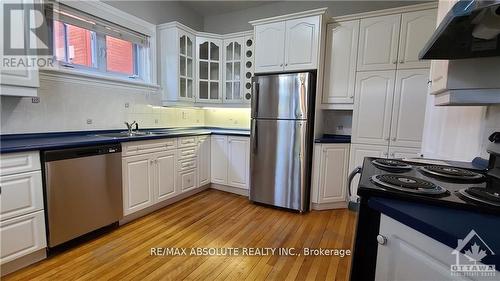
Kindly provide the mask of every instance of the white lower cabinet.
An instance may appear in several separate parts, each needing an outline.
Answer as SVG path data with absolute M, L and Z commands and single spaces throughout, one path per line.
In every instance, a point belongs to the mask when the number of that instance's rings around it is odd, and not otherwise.
M 202 136 L 198 138 L 198 151 L 197 155 L 198 167 L 198 187 L 200 187 L 209 184 L 211 181 L 211 136 Z
M 347 181 L 349 161 L 349 144 L 315 144 L 314 148 L 313 179 L 312 194 L 311 199 L 314 209 L 345 208 L 347 205 Z M 315 204 L 324 204 L 326 203 L 334 203 L 327 205 L 319 206 Z
M 211 182 L 219 184 L 227 184 L 228 157 L 227 136 L 217 135 L 211 137 Z
M 371 145 L 359 144 L 351 144 L 350 152 L 349 165 L 349 171 L 353 171 L 357 167 L 363 167 L 363 162 L 365 157 L 369 157 L 386 158 L 388 155 L 388 146 Z M 346 187 L 349 189 L 350 188 L 352 192 L 351 201 L 355 201 L 357 191 L 357 187 L 359 182 L 359 175 L 356 175 L 352 181 L 350 186 Z
M 378 244 L 375 280 L 385 281 L 408 280 L 479 280 L 481 277 L 467 276 L 468 277 L 453 276 L 451 270 L 451 265 L 456 264 L 456 257 L 453 253 L 453 249 L 444 244 L 429 237 L 385 215 L 381 215 L 379 239 L 384 242 Z M 467 260 L 467 258 L 461 254 L 460 260 Z M 494 280 L 490 277 L 483 277 L 485 280 Z
M 44 211 L 42 210 L 36 212 L 6 220 L 1 222 L 0 226 L 1 248 L 1 263 L 3 264 L 21 257 L 46 247 L 45 220 L 44 215 Z
M 249 138 L 245 137 L 233 137 L 229 136 L 228 139 L 228 158 L 229 162 L 228 169 L 228 185 L 241 188 L 248 189 L 249 187 Z
M 178 174 L 178 188 L 180 192 L 183 192 L 188 191 L 197 187 L 196 176 L 196 172 L 195 168 L 190 170 L 184 171 L 180 171 Z
M 24 267 L 36 261 L 30 258 L 18 259 L 42 250 L 46 247 L 45 217 L 44 212 L 42 179 L 41 168 L 38 151 L 32 152 L 26 152 L 2 154 L 0 158 L 0 184 L 1 188 L 0 197 L 0 262 L 2 265 L 15 260 L 16 267 Z
M 212 157 L 211 164 L 211 178 L 212 183 L 220 184 L 238 188 L 247 189 L 249 188 L 249 163 L 250 141 L 248 137 L 226 136 L 212 136 L 211 145 L 211 153 Z
M 422 149 L 417 148 L 397 147 L 389 147 L 389 158 L 417 158 L 422 157 L 421 150 Z
M 123 195 L 124 215 L 130 214 L 150 206 L 154 203 L 154 196 L 153 192 L 154 186 L 154 154 L 146 154 L 144 155 L 132 156 L 123 159 L 122 167 L 123 187 Z
M 157 153 L 155 161 L 156 166 L 155 173 L 155 177 L 157 181 L 155 187 L 155 198 L 157 202 L 170 198 L 176 195 L 175 183 L 176 165 L 176 155 L 175 151 L 166 151 L 168 152 Z

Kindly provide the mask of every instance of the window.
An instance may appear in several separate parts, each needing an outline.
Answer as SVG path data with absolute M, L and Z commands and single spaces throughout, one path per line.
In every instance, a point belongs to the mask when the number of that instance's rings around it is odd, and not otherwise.
M 57 8 L 47 13 L 52 19 L 53 41 L 55 57 L 61 66 L 80 70 L 96 72 L 107 75 L 147 81 L 147 76 L 149 64 L 148 58 L 149 48 L 149 37 L 145 35 L 100 19 L 63 5 L 59 4 Z

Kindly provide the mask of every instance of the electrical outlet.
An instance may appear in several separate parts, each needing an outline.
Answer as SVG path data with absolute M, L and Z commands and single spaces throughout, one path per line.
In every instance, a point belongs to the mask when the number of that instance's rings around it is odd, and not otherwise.
M 337 126 L 337 128 L 338 131 L 343 131 L 344 129 L 345 128 L 341 125 Z
M 39 103 L 40 102 L 40 98 L 38 97 L 32 97 L 32 103 Z
M 129 108 L 130 106 L 130 105 L 127 101 L 125 104 L 125 108 Z
M 188 119 L 188 113 L 183 111 L 182 114 L 182 119 Z
M 89 126 L 90 125 L 93 123 L 93 120 L 91 119 L 87 119 L 86 122 Z

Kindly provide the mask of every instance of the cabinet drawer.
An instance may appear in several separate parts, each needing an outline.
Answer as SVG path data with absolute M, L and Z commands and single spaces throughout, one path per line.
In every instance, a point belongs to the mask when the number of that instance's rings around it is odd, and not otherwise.
M 191 159 L 196 157 L 196 147 L 191 147 L 187 148 L 179 149 L 178 154 L 178 158 L 179 160 L 186 159 Z
M 196 188 L 196 170 L 192 169 L 194 170 L 191 170 L 180 172 L 178 177 L 180 190 L 183 192 L 191 189 Z
M 1 222 L 0 227 L 1 246 L 0 250 L 1 256 L 1 263 L 3 264 L 46 247 L 44 211 L 40 211 Z
M 43 195 L 42 186 L 41 171 L 35 171 L 31 172 L 4 176 L 0 177 L 1 193 L 0 201 L 1 203 L 1 211 L 0 216 L 1 220 L 9 219 L 18 216 L 43 209 Z
M 170 150 L 177 148 L 177 138 L 172 138 L 170 139 L 164 139 L 145 141 L 135 142 L 131 142 L 122 144 L 122 152 L 123 156 L 127 156 L 147 153 L 158 152 Z
M 183 171 L 191 169 L 195 169 L 197 167 L 197 163 L 196 159 L 188 159 L 190 160 L 180 161 L 179 162 L 179 167 L 178 165 L 179 171 Z
M 41 166 L 39 156 L 39 151 L 31 151 L 33 152 L 10 153 L 0 155 L 0 175 L 6 175 L 37 170 L 41 170 Z
M 183 137 L 179 138 L 179 147 L 184 147 L 195 146 L 197 142 L 196 141 L 196 136 L 191 136 L 193 137 Z

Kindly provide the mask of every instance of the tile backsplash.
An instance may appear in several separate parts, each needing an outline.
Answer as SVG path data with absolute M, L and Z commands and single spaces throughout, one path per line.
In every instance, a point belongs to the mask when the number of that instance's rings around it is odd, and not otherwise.
M 351 135 L 352 131 L 352 111 L 346 110 L 324 110 L 323 119 L 324 117 L 324 134 L 334 134 L 347 135 Z
M 125 129 L 124 121 L 137 121 L 142 128 L 181 127 L 198 126 L 212 126 L 238 128 L 250 128 L 250 109 L 213 109 L 191 108 L 161 107 L 161 96 L 154 91 L 122 86 L 56 81 L 41 79 L 38 93 L 39 101 L 33 101 L 29 98 L 1 96 L 1 134 L 92 130 Z

